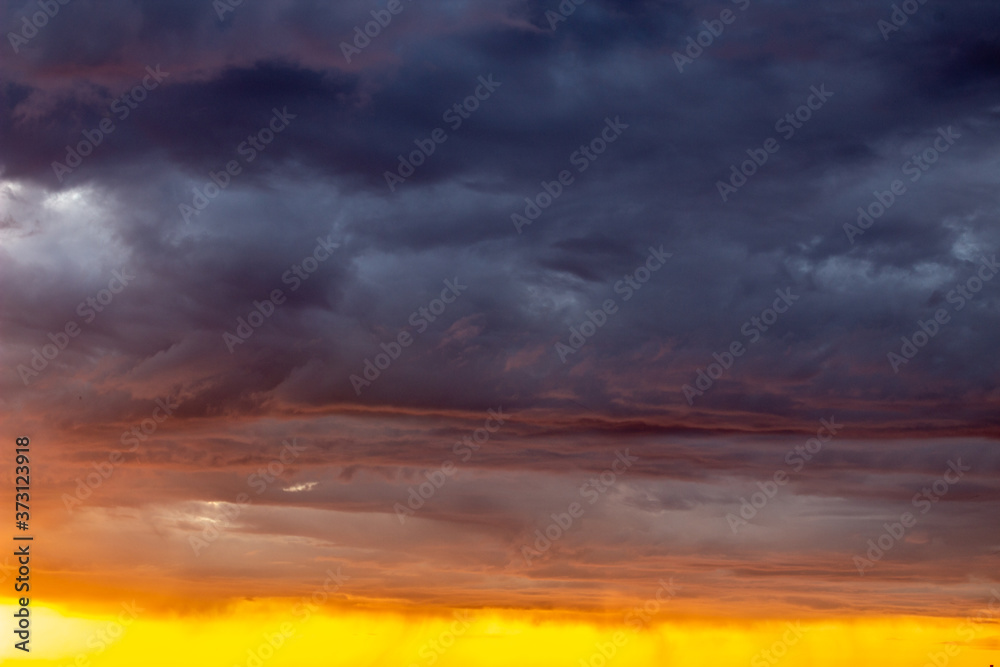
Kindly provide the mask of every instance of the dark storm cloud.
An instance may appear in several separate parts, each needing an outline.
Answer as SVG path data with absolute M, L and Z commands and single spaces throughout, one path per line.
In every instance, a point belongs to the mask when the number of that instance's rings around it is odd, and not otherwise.
M 988 2 L 926 7 L 885 41 L 875 24 L 889 8 L 754 2 L 742 11 L 733 3 L 589 2 L 550 28 L 548 15 L 558 3 L 512 3 L 489 10 L 459 2 L 435 7 L 410 4 L 348 65 L 337 46 L 378 7 L 364 3 L 276 3 L 266 8 L 245 4 L 220 20 L 209 3 L 68 4 L 19 54 L 4 58 L 0 124 L 4 177 L 55 193 L 85 186 L 115 201 L 103 223 L 140 274 L 130 292 L 78 340 L 60 363 L 104 346 L 123 355 L 115 371 L 171 364 L 174 389 L 187 386 L 203 409 L 254 410 L 268 404 L 482 407 L 493 403 L 652 416 L 661 428 L 743 428 L 741 413 L 753 409 L 775 429 L 786 419 L 798 424 L 829 408 L 889 434 L 902 424 L 894 406 L 937 405 L 969 433 L 996 431 L 989 359 L 997 320 L 993 282 L 897 375 L 885 360 L 976 266 L 1000 247 L 995 221 L 996 70 L 990 45 L 998 10 Z M 9 299 L 12 369 L 106 279 L 98 272 L 82 283 L 64 266 L 60 278 Z M 330 234 L 343 245 L 335 256 L 231 356 L 221 340 L 316 243 Z M 359 398 L 348 380 L 435 297 L 443 280 L 457 277 L 470 289 Z M 122 93 L 156 63 L 171 74 L 60 185 L 51 169 Z M 742 334 L 740 328 L 789 286 L 801 299 L 690 409 L 680 390 Z M 189 226 L 178 210 L 266 123 L 275 107 L 296 118 Z M 445 122 L 442 113 L 474 92 L 479 75 L 503 82 L 393 194 L 383 174 Z M 564 366 L 553 348 L 607 298 L 616 298 L 620 311 Z M 904 179 L 909 191 L 852 245 L 842 228 L 895 179 Z M 679 74 L 671 55 L 725 7 L 737 12 L 736 21 Z M 724 204 L 715 185 L 770 136 L 782 147 Z M 576 180 L 519 236 L 509 218 L 567 168 Z M 952 127 L 962 136 L 919 181 L 910 184 L 900 167 L 934 141 L 939 127 Z M 660 244 L 673 256 L 628 303 L 612 288 Z M 618 118 L 629 127 L 581 174 L 569 157 L 600 134 L 607 118 Z M 792 137 L 780 136 L 774 122 L 806 102 L 814 85 L 834 93 Z M 4 268 L 10 284 L 27 284 L 28 269 L 13 261 Z M 30 207 L 11 206 L 12 220 L 33 225 Z M 15 26 L 30 3 L 10 7 L 6 23 Z M 927 428 L 942 428 L 944 415 L 929 414 Z
M 997 215 L 1000 7 L 990 1 L 928 2 L 885 40 L 877 21 L 890 19 L 892 3 L 548 1 L 402 3 L 403 9 L 347 62 L 342 49 L 385 3 L 360 0 L 245 2 L 219 17 L 211 0 L 70 2 L 14 54 L 7 38 L 37 6 L 33 0 L 5 4 L 0 83 L 0 281 L 3 286 L 0 403 L 9 423 L 59 452 L 44 471 L 52 541 L 71 545 L 56 570 L 93 573 L 107 562 L 147 580 L 151 567 L 176 578 L 226 582 L 238 560 L 246 589 L 268 595 L 276 563 L 351 560 L 358 595 L 502 605 L 606 605 L 607 591 L 640 590 L 652 572 L 677 571 L 690 609 L 757 609 L 769 595 L 798 613 L 833 610 L 926 614 L 973 579 L 995 581 L 998 485 L 997 336 L 1000 276 L 957 307 L 953 291 L 1000 251 Z M 861 582 L 850 561 L 957 458 L 973 468 Z M 640 462 L 535 564 L 523 564 L 520 551 L 621 449 Z M 489 407 L 512 416 L 405 525 L 394 510 L 480 426 Z M 845 424 L 739 535 L 726 521 L 817 432 L 820 418 Z M 62 494 L 78 494 L 82 483 L 168 398 L 180 405 L 69 515 Z M 951 320 L 896 374 L 885 356 L 944 307 Z M 248 483 L 289 437 L 307 448 L 258 495 Z M 61 182 L 51 166 L 109 118 L 116 127 Z M 724 203 L 717 186 L 771 138 L 781 145 Z M 736 342 L 747 350 L 690 405 L 681 392 Z M 726 8 L 736 19 L 679 73 L 675 57 Z M 392 192 L 385 178 L 438 128 L 448 137 Z M 564 364 L 556 350 L 610 298 L 616 309 Z M 844 230 L 898 179 L 907 188 L 863 234 Z M 71 321 L 81 329 L 25 386 L 21 372 Z M 79 313 L 122 267 L 136 277 L 90 320 Z M 169 74 L 123 117 L 111 105 L 157 67 Z M 284 297 L 242 343 L 225 340 L 275 291 Z M 290 121 L 251 160 L 240 146 L 269 126 L 276 109 Z M 932 148 L 942 133 L 958 137 L 913 181 L 914 157 Z M 777 289 L 796 298 L 766 331 L 751 323 L 775 303 Z M 195 561 L 188 539 L 219 523 L 225 534 Z M 574 179 L 536 217 L 525 200 L 552 195 L 564 169 Z M 669 255 L 639 288 L 623 289 L 655 254 Z M 255 494 L 233 526 L 220 521 L 242 491 Z M 297 275 L 323 243 L 340 244 L 303 279 Z M 468 287 L 431 320 L 447 281 Z M 592 160 L 581 151 L 608 131 L 618 135 Z M 231 160 L 240 168 L 214 196 L 208 189 Z M 444 114 L 470 98 L 470 106 L 458 128 Z M 120 564 L 123 539 L 144 567 Z M 775 124 L 798 111 L 812 116 L 800 126 Z M 479 99 L 480 76 L 500 84 Z M 516 230 L 512 213 L 536 218 Z M 857 595 L 873 579 L 881 595 Z M 402 331 L 413 343 L 393 352 Z

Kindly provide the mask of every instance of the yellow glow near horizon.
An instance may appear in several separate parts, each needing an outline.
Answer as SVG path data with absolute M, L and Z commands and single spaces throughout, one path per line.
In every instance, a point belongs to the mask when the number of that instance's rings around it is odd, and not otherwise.
M 86 645 L 89 638 L 108 622 L 100 616 L 69 615 L 51 607 L 39 606 L 32 603 L 28 605 L 31 637 L 29 644 L 31 661 L 34 665 L 45 660 L 55 660 L 87 650 Z M 0 615 L 5 621 L 2 626 L 5 639 L 0 645 L 0 663 L 8 665 L 7 661 L 26 655 L 21 651 L 14 648 L 13 644 L 21 639 L 8 640 L 16 624 L 16 620 L 13 615 L 20 607 L 14 604 L 12 600 L 4 600 L 0 607 Z M 41 642 L 37 641 L 37 637 L 44 637 L 45 641 Z
M 508 610 L 473 610 L 453 616 L 381 611 L 328 610 L 311 613 L 286 601 L 238 602 L 222 615 L 163 616 L 144 610 L 127 625 L 119 622 L 126 612 L 101 616 L 75 616 L 42 607 L 32 609 L 32 652 L 27 658 L 6 641 L 0 650 L 4 665 L 29 664 L 58 667 L 175 667 L 180 661 L 187 667 L 318 667 L 366 665 L 400 667 L 501 667 L 518 666 L 623 667 L 662 665 L 721 667 L 732 665 L 800 667 L 842 667 L 846 665 L 877 665 L 881 667 L 920 667 L 929 662 L 928 652 L 958 652 L 948 658 L 948 667 L 982 667 L 997 659 L 995 625 L 978 627 L 977 643 L 960 642 L 957 630 L 963 619 L 917 618 L 869 618 L 796 621 L 695 619 L 671 620 L 637 631 L 622 624 L 591 622 L 579 615 Z M 2 605 L 3 617 L 10 618 L 15 607 Z M 788 623 L 800 623 L 801 636 L 790 631 Z

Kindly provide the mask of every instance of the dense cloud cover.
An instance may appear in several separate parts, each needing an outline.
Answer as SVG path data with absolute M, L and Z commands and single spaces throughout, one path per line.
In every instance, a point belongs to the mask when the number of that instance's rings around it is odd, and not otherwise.
M 294 436 L 308 446 L 281 485 L 270 486 L 238 530 L 280 551 L 292 534 L 320 553 L 367 565 L 366 594 L 535 604 L 523 580 L 613 582 L 626 594 L 649 573 L 669 569 L 687 575 L 691 599 L 718 599 L 721 580 L 734 574 L 751 583 L 732 603 L 749 605 L 752 590 L 774 595 L 777 576 L 790 606 L 920 611 L 934 588 L 879 598 L 852 596 L 853 557 L 959 456 L 972 467 L 888 559 L 865 576 L 956 584 L 966 577 L 996 577 L 997 499 L 999 267 L 1000 5 L 986 1 L 904 3 L 912 14 L 878 3 L 585 1 L 581 2 L 276 2 L 72 0 L 32 34 L 23 19 L 41 11 L 35 1 L 6 3 L 0 68 L 0 279 L 3 294 L 0 399 L 6 426 L 58 440 L 50 483 L 65 492 L 166 397 L 179 404 L 110 483 L 71 516 L 51 497 L 67 545 L 81 528 L 69 518 L 91 511 L 88 531 L 122 508 L 134 508 L 135 535 L 148 528 L 194 560 L 185 540 L 210 510 L 247 489 L 246 476 Z M 641 461 L 540 565 L 521 562 L 521 547 L 627 446 Z M 725 519 L 831 416 L 845 427 L 783 490 L 767 520 L 736 537 Z M 454 453 L 452 446 L 501 406 L 510 421 L 402 528 L 392 506 Z M 399 574 L 401 559 L 422 558 L 440 573 L 458 568 L 457 551 L 468 557 L 460 576 L 420 585 Z M 560 593 L 568 604 L 594 604 L 594 593 L 568 587 Z M 135 562 L 165 557 L 150 537 L 144 550 Z M 109 556 L 87 549 L 77 556 L 96 568 Z M 195 577 L 214 555 L 170 574 Z

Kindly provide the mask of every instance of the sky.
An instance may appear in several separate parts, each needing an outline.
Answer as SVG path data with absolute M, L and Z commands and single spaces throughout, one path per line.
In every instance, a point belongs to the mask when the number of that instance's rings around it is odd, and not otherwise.
M 990 665 L 1000 659 L 1000 398 L 998 361 L 1000 212 L 1000 5 L 983 0 L 880 2 L 580 0 L 417 1 L 9 0 L 0 4 L 0 428 L 11 452 L 17 437 L 31 438 L 31 653 L 0 644 L 0 661 L 14 665 L 384 665 L 765 665 L 900 664 Z M 0 610 L 18 610 L 16 555 L 0 560 Z M 4 495 L 16 493 L 12 453 L 4 460 Z

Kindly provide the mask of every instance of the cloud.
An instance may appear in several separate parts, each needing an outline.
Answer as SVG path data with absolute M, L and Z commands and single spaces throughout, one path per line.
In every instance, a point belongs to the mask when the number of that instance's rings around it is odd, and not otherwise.
M 587 1 L 552 30 L 548 2 L 410 4 L 349 64 L 338 46 L 370 18 L 371 3 L 286 2 L 244 4 L 220 19 L 206 2 L 71 3 L 0 69 L 0 282 L 4 287 L 0 390 L 5 424 L 56 443 L 52 487 L 68 494 L 164 397 L 181 401 L 176 413 L 80 510 L 99 532 L 120 519 L 155 546 L 135 545 L 134 561 L 183 556 L 206 503 L 232 502 L 255 467 L 273 460 L 273 444 L 295 433 L 311 447 L 245 515 L 224 546 L 177 577 L 216 571 L 239 544 L 276 559 L 301 548 L 317 559 L 370 554 L 370 593 L 385 594 L 393 582 L 414 599 L 490 597 L 474 584 L 510 576 L 491 592 L 494 604 L 525 604 L 574 580 L 566 604 L 595 604 L 594 587 L 677 566 L 693 579 L 697 609 L 732 571 L 746 587 L 727 598 L 746 606 L 777 577 L 790 607 L 893 611 L 927 606 L 967 572 L 990 576 L 989 542 L 973 529 L 995 517 L 997 460 L 990 448 L 998 433 L 995 350 L 1000 282 L 988 281 L 959 307 L 955 295 L 1000 248 L 996 187 L 998 133 L 993 2 L 926 6 L 886 42 L 877 29 L 885 9 L 840 2 L 808 7 L 756 0 L 681 74 L 671 56 L 730 4 Z M 887 587 L 905 577 L 923 577 L 936 588 L 924 596 L 897 589 L 882 602 L 853 596 L 850 555 L 954 455 L 976 460 L 977 470 L 927 517 L 925 542 L 908 541 L 871 575 Z M 509 570 L 518 548 L 620 445 L 643 451 L 643 466 L 535 571 Z M 831 414 L 849 430 L 742 541 L 735 543 L 723 517 Z M 402 532 L 391 508 L 421 474 L 454 455 L 450 448 L 499 405 L 518 417 Z M 392 193 L 383 175 L 446 122 L 444 112 L 473 92 L 481 75 L 503 83 Z M 619 308 L 564 365 L 554 347 L 610 298 Z M 414 339 L 359 397 L 350 380 L 403 332 Z M 518 235 L 510 221 L 566 169 L 575 180 Z M 887 358 L 943 307 L 951 320 L 897 370 Z M 724 203 L 717 188 L 771 137 L 781 145 Z M 285 300 L 231 352 L 223 338 L 276 290 Z M 691 405 L 682 392 L 736 342 L 747 348 Z M 110 118 L 116 127 L 61 181 L 52 167 Z M 110 107 L 157 65 L 170 75 L 122 118 Z M 628 297 L 617 288 L 661 244 L 673 257 Z M 884 214 L 852 239 L 844 230 L 896 182 L 906 185 Z M 469 290 L 423 326 L 411 317 L 439 297 L 444 280 L 460 280 Z M 375 583 L 411 552 L 434 571 L 427 584 L 399 575 L 380 589 Z M 320 237 L 341 245 L 297 286 L 285 276 L 313 252 Z M 816 85 L 834 94 L 790 135 L 777 125 L 806 104 Z M 194 204 L 232 160 L 241 170 L 188 222 L 179 206 Z M 265 130 L 276 109 L 295 117 L 250 159 L 239 147 Z M 86 307 L 124 266 L 136 277 L 88 320 Z M 787 288 L 801 298 L 772 324 L 747 328 Z M 949 128 L 959 137 L 924 168 L 915 164 Z M 85 567 L 106 568 L 116 541 L 80 555 Z M 611 117 L 629 126 L 614 143 L 594 143 Z M 44 354 L 71 322 L 80 328 L 53 359 Z M 68 546 L 80 533 L 63 517 L 53 539 Z M 262 582 L 272 573 L 261 559 L 242 575 Z M 15 28 L 29 7 L 17 2 L 2 17 Z M 534 592 L 510 593 L 530 579 Z

